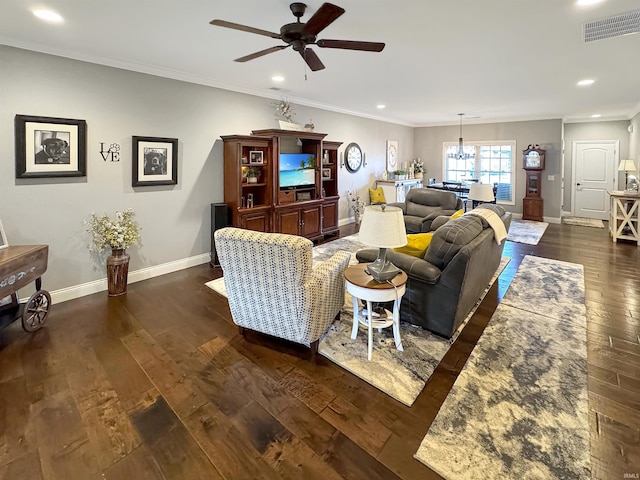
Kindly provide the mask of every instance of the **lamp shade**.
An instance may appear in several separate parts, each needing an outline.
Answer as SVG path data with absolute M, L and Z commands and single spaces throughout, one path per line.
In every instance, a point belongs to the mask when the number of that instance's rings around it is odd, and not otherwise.
M 359 232 L 359 241 L 367 245 L 383 248 L 394 248 L 403 246 L 407 244 L 407 238 L 402 209 L 396 207 L 381 205 L 371 205 L 366 207 L 360 227 Z
M 469 191 L 468 198 L 474 201 L 483 202 L 493 202 L 495 199 L 494 193 L 492 185 L 486 184 L 476 183 L 472 183 Z
M 618 167 L 618 171 L 632 172 L 636 171 L 636 166 L 633 160 L 631 159 L 625 159 L 620 161 L 620 163 Z

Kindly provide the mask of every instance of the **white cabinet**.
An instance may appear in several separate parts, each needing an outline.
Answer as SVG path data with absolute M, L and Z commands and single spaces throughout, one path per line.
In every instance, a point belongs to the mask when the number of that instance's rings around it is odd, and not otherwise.
M 382 187 L 385 197 L 386 203 L 404 202 L 407 194 L 411 188 L 420 188 L 423 186 L 422 179 L 412 179 L 408 180 L 376 180 L 376 187 Z

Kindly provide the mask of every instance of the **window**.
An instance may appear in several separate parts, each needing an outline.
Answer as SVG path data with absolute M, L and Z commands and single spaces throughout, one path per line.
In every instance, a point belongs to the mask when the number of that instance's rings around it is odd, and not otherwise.
M 471 145 L 463 145 L 463 158 L 458 158 L 458 143 L 444 143 L 444 181 L 455 181 L 459 182 L 478 181 L 482 183 L 491 184 L 497 187 L 496 199 L 500 203 L 515 204 L 514 199 L 515 178 L 513 173 L 514 169 L 514 154 L 516 145 L 516 141 L 502 141 L 498 142 L 475 142 Z

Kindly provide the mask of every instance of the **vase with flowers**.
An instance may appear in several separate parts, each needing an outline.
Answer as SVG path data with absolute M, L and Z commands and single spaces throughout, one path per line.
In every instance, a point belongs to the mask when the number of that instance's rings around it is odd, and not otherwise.
M 347 191 L 347 196 L 349 200 L 349 208 L 353 210 L 354 214 L 354 220 L 356 225 L 359 225 L 366 205 L 359 195 L 358 191 Z
M 423 161 L 419 158 L 417 158 L 412 161 L 412 166 L 413 170 L 414 178 L 418 179 L 422 179 L 423 178 L 424 170 L 424 166 Z
M 132 208 L 124 211 L 116 211 L 114 219 L 105 213 L 101 215 L 93 213 L 87 221 L 87 232 L 91 234 L 92 240 L 90 250 L 99 252 L 111 249 L 111 253 L 106 262 L 107 268 L 108 296 L 117 296 L 126 293 L 127 287 L 128 271 L 130 256 L 126 253 L 126 249 L 140 240 L 140 228 L 134 218 L 135 214 Z

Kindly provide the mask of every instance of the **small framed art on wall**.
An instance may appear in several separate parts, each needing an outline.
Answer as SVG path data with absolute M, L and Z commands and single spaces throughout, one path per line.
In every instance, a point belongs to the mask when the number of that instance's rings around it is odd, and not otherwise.
M 140 186 L 173 185 L 177 184 L 178 160 L 178 138 L 145 137 L 134 136 L 132 150 L 133 154 L 132 163 L 132 187 Z

